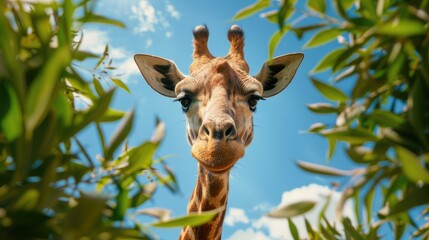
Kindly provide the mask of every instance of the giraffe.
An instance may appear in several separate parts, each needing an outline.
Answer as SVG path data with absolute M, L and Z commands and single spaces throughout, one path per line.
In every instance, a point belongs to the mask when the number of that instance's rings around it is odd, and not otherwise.
M 253 76 L 249 75 L 249 67 L 244 57 L 244 34 L 240 26 L 234 25 L 228 30 L 227 36 L 230 43 L 229 53 L 224 57 L 213 57 L 208 48 L 209 32 L 207 26 L 201 25 L 194 28 L 193 33 L 193 61 L 190 66 L 190 74 L 186 75 L 181 72 L 173 61 L 155 56 L 142 54 L 135 55 L 134 59 L 141 73 L 151 88 L 162 95 L 172 98 L 179 102 L 186 117 L 187 140 L 191 146 L 191 153 L 198 163 L 197 179 L 195 187 L 188 204 L 188 213 L 199 212 L 217 209 L 221 209 L 220 213 L 207 223 L 196 227 L 187 226 L 183 228 L 179 239 L 221 239 L 223 221 L 225 216 L 229 189 L 229 174 L 231 169 L 238 160 L 244 156 L 245 149 L 251 142 L 253 138 L 253 117 L 258 101 L 276 95 L 288 86 L 295 74 L 303 58 L 303 53 L 295 53 L 280 56 L 264 63 L 259 72 Z

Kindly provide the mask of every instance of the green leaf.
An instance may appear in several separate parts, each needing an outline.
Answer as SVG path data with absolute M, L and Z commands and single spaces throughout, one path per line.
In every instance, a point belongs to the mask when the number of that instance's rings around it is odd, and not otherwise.
M 267 216 L 274 218 L 292 218 L 290 217 L 298 216 L 304 214 L 312 209 L 316 204 L 316 202 L 312 201 L 302 201 L 300 202 L 299 202 L 287 205 L 275 210 L 268 213 Z
M 240 20 L 248 17 L 270 6 L 271 0 L 258 0 L 258 1 L 251 5 L 239 10 L 233 18 L 233 20 Z
M 357 240 L 365 240 L 365 238 L 360 234 L 358 230 L 355 229 L 351 222 L 349 218 L 344 218 L 342 222 L 346 233 L 347 234 L 353 237 L 352 238 L 352 239 Z
M 377 31 L 380 34 L 399 37 L 406 37 L 427 34 L 428 32 L 423 23 L 419 21 L 408 19 L 395 19 L 393 20 L 388 22 L 380 26 Z
M 99 57 L 99 56 L 90 52 L 78 50 L 76 50 L 72 52 L 72 56 L 73 60 L 82 61 L 86 60 L 88 58 L 95 58 Z
M 310 110 L 315 113 L 323 114 L 336 113 L 339 111 L 337 107 L 333 106 L 332 104 L 326 103 L 316 103 L 312 104 L 308 104 L 307 107 Z
M 325 175 L 332 176 L 348 176 L 352 175 L 352 172 L 350 171 L 346 171 L 330 167 L 328 167 L 312 163 L 300 161 L 296 161 L 296 164 L 302 169 L 309 172 Z
M 116 221 L 120 221 L 124 220 L 124 217 L 126 212 L 129 207 L 130 203 L 130 199 L 128 197 L 128 192 L 129 192 L 126 186 L 120 186 L 120 184 L 117 184 L 118 190 L 119 192 L 116 197 L 116 206 L 115 206 L 112 218 L 112 220 Z
M 348 98 L 346 94 L 340 90 L 334 87 L 324 83 L 312 77 L 311 78 L 313 84 L 319 91 L 319 92 L 327 98 L 333 101 L 337 101 L 344 102 L 348 100 Z
M 389 216 L 391 216 L 402 213 L 406 212 L 415 207 L 423 205 L 427 205 L 429 197 L 429 187 L 427 186 L 423 186 L 425 187 L 418 188 L 408 193 L 396 204 L 392 207 L 389 213 Z
M 112 89 L 104 95 L 99 98 L 98 101 L 94 102 L 93 106 L 91 108 L 84 112 L 80 112 L 76 114 L 74 119 L 73 126 L 69 131 L 67 135 L 72 136 L 85 127 L 89 124 L 93 122 L 99 121 L 103 117 L 109 106 L 111 102 L 113 94 L 115 89 Z
M 328 149 L 326 157 L 327 160 L 330 160 L 332 157 L 335 151 L 337 143 L 337 140 L 336 139 L 332 139 L 328 138 L 327 141 L 328 139 Z
M 391 112 L 379 109 L 375 109 L 369 116 L 369 118 L 375 121 L 375 123 L 383 127 L 387 127 L 396 128 L 400 127 L 401 125 L 405 123 L 405 119 L 399 115 Z
M 117 128 L 110 141 L 110 143 L 107 149 L 105 158 L 109 160 L 112 159 L 113 154 L 114 152 L 119 146 L 128 136 L 130 132 L 133 125 L 134 115 L 134 111 L 129 111 L 131 112 L 126 113 L 124 117 L 121 122 L 120 126 Z
M 94 87 L 98 95 L 101 96 L 105 94 L 104 90 L 98 79 L 94 78 L 93 81 Z
M 314 132 L 318 132 L 326 128 L 326 125 L 322 123 L 316 123 L 312 124 L 309 128 L 308 131 L 314 133 Z
M 308 0 L 307 3 L 308 8 L 317 12 L 324 14 L 326 10 L 326 4 L 325 0 Z
M 19 137 L 22 132 L 22 115 L 18 100 L 16 93 L 12 90 L 11 86 L 4 81 L 0 81 L 0 94 L 1 98 L 0 105 L 0 127 L 1 131 L 4 135 L 8 142 L 12 142 L 18 137 Z
M 375 161 L 377 161 L 379 158 L 380 157 L 373 153 L 371 149 L 361 146 L 352 146 L 346 149 L 347 156 L 348 154 L 349 158 L 358 163 L 369 163 Z
M 312 31 L 312 30 L 324 27 L 328 24 L 326 23 L 318 23 L 320 24 L 309 25 L 301 27 L 295 27 L 291 29 L 297 36 L 301 40 L 305 32 Z
M 71 239 L 79 239 L 84 236 L 91 233 L 97 225 L 101 220 L 102 210 L 105 209 L 105 203 L 106 199 L 98 197 L 82 194 L 82 196 L 78 199 L 78 203 L 76 207 L 71 208 L 66 214 L 63 221 L 61 226 L 63 230 L 62 234 L 63 234 Z
M 56 97 L 56 87 L 60 82 L 61 74 L 70 61 L 70 54 L 69 49 L 64 47 L 65 48 L 58 48 L 50 57 L 47 63 L 36 77 L 29 90 L 25 105 L 26 126 L 30 132 L 38 125 L 45 115 L 51 105 L 53 97 Z
M 124 117 L 126 113 L 127 112 L 125 112 L 118 110 L 109 108 L 105 113 L 101 119 L 100 118 L 99 122 L 113 122 L 118 120 Z
M 276 21 L 278 25 L 280 30 L 282 31 L 284 26 L 285 21 L 289 18 L 294 11 L 294 7 L 296 0 L 284 0 L 281 2 L 281 6 L 279 9 L 277 13 L 277 21 Z
M 92 13 L 88 15 L 87 15 L 82 19 L 80 19 L 81 21 L 88 22 L 105 24 L 112 25 L 122 28 L 126 28 L 125 24 L 118 20 L 113 19 L 105 17 L 106 16 L 99 15 Z
M 162 221 L 152 224 L 153 227 L 167 228 L 176 227 L 180 227 L 189 226 L 193 227 L 201 225 L 213 219 L 217 214 L 221 213 L 224 209 L 225 208 L 219 208 L 209 211 L 207 211 L 199 213 L 189 213 L 188 215 L 171 219 L 167 221 Z
M 274 33 L 271 37 L 269 43 L 269 50 L 268 48 L 269 59 L 272 59 L 274 55 L 276 49 L 278 45 L 281 40 L 286 34 L 288 31 L 288 27 L 286 27 L 282 30 L 280 30 Z
M 324 71 L 332 67 L 340 55 L 345 52 L 345 49 L 339 48 L 340 49 L 336 49 L 330 52 L 323 57 L 318 64 L 312 71 L 314 73 Z
M 316 236 L 317 235 L 314 231 L 311 225 L 307 219 L 306 217 L 305 219 L 305 223 L 306 229 L 310 240 L 311 239 L 317 239 Z
M 328 28 L 330 29 L 324 29 L 315 34 L 304 46 L 306 48 L 316 47 L 327 43 L 333 40 L 342 33 L 342 30 L 333 28 Z
M 396 146 L 395 149 L 398 160 L 402 163 L 402 169 L 409 180 L 416 183 L 421 181 L 427 184 L 429 183 L 429 171 L 424 167 L 426 166 L 422 165 L 419 159 L 414 153 L 410 151 L 405 148 L 398 146 Z
M 376 136 L 366 130 L 360 128 L 350 129 L 346 127 L 337 127 L 337 128 L 326 130 L 321 131 L 321 134 L 326 137 L 347 142 L 351 144 L 362 144 L 369 141 L 377 141 L 378 139 Z
M 33 210 L 36 206 L 40 197 L 40 195 L 39 191 L 33 188 L 31 188 L 27 190 L 18 197 L 16 201 L 13 202 L 12 209 L 15 210 Z
M 294 240 L 298 240 L 300 239 L 298 230 L 296 226 L 290 218 L 288 218 L 288 223 L 290 232 Z
M 152 160 L 158 145 L 152 142 L 146 142 L 141 145 L 135 148 L 129 150 L 124 154 L 129 157 L 128 158 L 128 166 L 123 170 L 123 174 L 126 175 L 135 173 L 137 171 L 141 171 L 141 170 L 149 168 L 151 166 Z
M 124 90 L 129 93 L 131 93 L 130 89 L 128 87 L 124 82 L 119 79 L 115 79 L 113 78 L 111 79 L 115 84 L 116 85 Z

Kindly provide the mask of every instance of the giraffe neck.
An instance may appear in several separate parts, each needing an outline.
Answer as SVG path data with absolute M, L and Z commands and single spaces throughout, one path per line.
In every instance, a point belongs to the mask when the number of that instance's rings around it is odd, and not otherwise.
M 222 230 L 222 226 L 226 211 L 229 183 L 229 171 L 219 174 L 214 174 L 209 172 L 202 166 L 198 163 L 198 175 L 196 185 L 194 191 L 188 204 L 188 213 L 207 211 L 219 208 L 223 208 L 223 211 L 216 216 L 209 222 L 197 227 L 192 227 L 188 226 L 183 228 L 179 240 L 198 239 L 221 239 Z

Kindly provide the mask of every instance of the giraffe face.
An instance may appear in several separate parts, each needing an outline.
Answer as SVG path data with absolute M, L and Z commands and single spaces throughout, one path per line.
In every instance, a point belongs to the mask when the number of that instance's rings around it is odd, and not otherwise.
M 224 58 L 216 58 L 204 63 L 199 69 L 192 72 L 190 76 L 184 79 L 177 84 L 175 88 L 176 98 L 181 104 L 187 120 L 187 134 L 188 140 L 192 147 L 191 151 L 194 157 L 208 170 L 212 172 L 223 172 L 229 170 L 234 164 L 239 159 L 244 155 L 245 147 L 249 145 L 253 138 L 253 116 L 258 100 L 262 99 L 263 88 L 261 83 L 246 72 L 242 70 L 241 66 Z
M 244 58 L 244 33 L 238 26 L 234 25 L 228 30 L 228 39 L 230 43 L 230 49 L 226 57 L 220 58 L 215 58 L 208 49 L 207 45 L 209 33 L 206 26 L 198 26 L 193 30 L 194 42 L 193 62 L 190 67 L 190 75 L 185 75 L 179 70 L 174 62 L 166 59 L 150 55 L 137 54 L 134 58 L 144 78 L 153 89 L 162 95 L 176 99 L 181 105 L 182 109 L 186 115 L 187 133 L 188 140 L 192 147 L 191 151 L 193 156 L 209 171 L 219 173 L 228 171 L 244 155 L 245 149 L 253 139 L 253 116 L 258 100 L 273 96 L 285 89 L 291 81 L 303 58 L 303 54 L 299 53 L 284 55 L 265 62 L 259 72 L 253 76 L 249 76 L 249 68 Z

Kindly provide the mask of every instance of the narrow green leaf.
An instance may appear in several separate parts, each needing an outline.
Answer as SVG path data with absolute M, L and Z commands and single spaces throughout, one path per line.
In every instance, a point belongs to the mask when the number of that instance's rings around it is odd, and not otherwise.
M 298 216 L 304 214 L 312 209 L 316 204 L 316 202 L 312 201 L 302 201 L 300 202 L 299 202 L 287 205 L 275 210 L 268 213 L 267 216 L 274 218 L 290 218 L 296 216 Z
M 327 139 L 328 141 L 328 149 L 326 157 L 327 161 L 328 160 L 332 159 L 332 157 L 335 151 L 337 143 L 337 141 L 338 140 L 329 138 Z
M 355 240 L 365 240 L 365 239 L 359 232 L 359 231 L 354 228 L 349 218 L 344 218 L 342 222 L 343 222 L 343 225 L 346 232 L 347 233 Z
M 282 31 L 284 26 L 285 21 L 289 18 L 294 11 L 294 6 L 296 2 L 296 0 L 285 0 L 281 2 L 281 6 L 278 11 L 277 14 L 277 19 L 276 23 L 278 24 L 280 30 Z
M 296 161 L 296 164 L 302 169 L 309 172 L 326 175 L 331 176 L 348 176 L 352 175 L 352 172 L 348 171 L 346 171 L 330 167 L 320 165 L 312 163 L 300 161 Z
M 377 141 L 378 139 L 376 136 L 366 130 L 360 128 L 350 129 L 346 127 L 337 127 L 337 128 L 325 130 L 321 131 L 321 134 L 326 137 L 347 142 L 351 144 L 361 144 L 370 141 Z
M 92 13 L 93 14 L 87 15 L 80 21 L 88 22 L 106 24 L 116 26 L 121 28 L 125 28 L 126 27 L 125 24 L 118 20 L 113 19 L 100 15 Z
M 393 20 L 388 22 L 379 27 L 377 32 L 380 34 L 392 36 L 402 37 L 406 37 L 420 35 L 427 34 L 428 32 L 425 28 L 423 23 L 419 21 L 408 19 L 395 19 Z
M 306 217 L 305 219 L 305 223 L 306 229 L 310 239 L 316 239 L 316 234 L 314 230 L 313 229 L 313 228 L 307 219 Z
M 48 61 L 41 71 L 36 77 L 29 90 L 25 106 L 26 126 L 30 132 L 40 123 L 50 106 L 51 106 L 52 100 L 56 95 L 55 89 L 60 82 L 61 73 L 70 62 L 70 54 L 69 49 L 64 47 L 65 48 L 58 48 L 50 57 Z
M 100 118 L 99 122 L 113 122 L 118 120 L 124 117 L 126 113 L 127 112 L 125 112 L 118 110 L 109 108 L 105 113 L 101 119 Z
M 90 52 L 78 50 L 76 50 L 72 52 L 72 56 L 73 60 L 82 61 L 86 60 L 88 58 L 96 58 L 99 56 Z
M 315 103 L 313 104 L 308 104 L 307 107 L 310 110 L 315 113 L 326 114 L 332 113 L 336 113 L 339 111 L 337 107 L 333 106 L 332 104 L 326 103 Z
M 130 202 L 130 200 L 128 196 L 128 192 L 129 192 L 126 186 L 121 186 L 118 184 L 117 183 L 119 193 L 117 195 L 115 199 L 116 201 L 116 205 L 114 209 L 112 219 L 115 221 L 120 221 L 124 220 L 124 217 L 127 210 L 129 206 Z
M 315 123 L 313 124 L 309 127 L 308 132 L 312 132 L 313 133 L 318 132 L 326 128 L 327 126 L 325 124 L 321 123 Z
M 308 8 L 317 12 L 324 14 L 326 10 L 326 4 L 325 0 L 308 0 L 307 3 Z
M 239 10 L 233 18 L 233 20 L 240 20 L 248 17 L 270 6 L 271 0 L 258 0 L 258 1 L 251 5 Z
M 105 94 L 104 90 L 98 79 L 94 78 L 93 81 L 94 87 L 98 95 L 101 96 Z
M 221 213 L 224 209 L 222 208 L 218 208 L 220 209 L 216 209 L 199 213 L 189 213 L 188 215 L 171 219 L 167 221 L 163 221 L 152 224 L 153 227 L 167 228 L 176 227 L 190 226 L 193 227 L 201 225 L 209 221 L 214 218 L 217 214 Z
M 379 109 L 375 109 L 369 116 L 370 119 L 374 120 L 376 124 L 378 124 L 383 127 L 386 127 L 397 128 L 400 126 L 405 123 L 405 119 L 399 115 L 392 112 Z
M 2 96 L 2 101 L 0 101 L 0 127 L 1 131 L 4 135 L 8 142 L 12 142 L 18 137 L 19 137 L 22 132 L 22 115 L 18 100 L 15 91 L 12 90 L 11 86 L 4 81 L 0 81 L 0 96 Z
M 14 203 L 13 201 L 12 209 L 15 210 L 25 211 L 26 210 L 33 210 L 36 206 L 39 199 L 40 195 L 39 191 L 33 188 L 28 188 L 30 189 L 25 190 L 25 192 L 20 195 Z
M 128 136 L 130 132 L 133 125 L 134 115 L 134 111 L 129 111 L 131 112 L 126 113 L 119 127 L 117 128 L 110 141 L 110 143 L 107 149 L 105 158 L 109 160 L 113 158 L 113 154 L 115 151 L 119 146 Z
M 402 163 L 402 169 L 404 172 L 408 179 L 416 183 L 421 181 L 427 184 L 429 183 L 429 171 L 421 163 L 417 156 L 412 152 L 405 148 L 396 145 L 395 149 L 398 160 Z
M 280 30 L 274 33 L 271 37 L 269 43 L 269 50 L 268 48 L 269 59 L 272 59 L 274 55 L 276 49 L 278 45 L 281 40 L 286 34 L 288 31 L 287 27 L 284 27 L 283 31 Z
M 288 218 L 288 223 L 290 232 L 294 240 L 298 240 L 300 239 L 298 230 L 296 226 L 290 218 Z
M 319 91 L 319 92 L 327 98 L 333 101 L 337 101 L 344 102 L 348 100 L 348 98 L 346 94 L 337 88 L 334 87 L 320 81 L 312 77 L 311 78 L 313 84 Z
M 342 30 L 333 28 L 328 28 L 330 29 L 324 29 L 315 34 L 304 46 L 306 48 L 316 47 L 327 43 L 333 40 L 342 33 Z
M 331 68 L 340 55 L 345 52 L 345 49 L 341 48 L 337 49 L 336 49 L 330 52 L 323 57 L 318 64 L 312 71 L 314 73 L 315 73 L 327 70 L 327 69 Z
M 116 85 L 124 90 L 129 93 L 131 93 L 130 89 L 128 87 L 124 82 L 119 79 L 115 79 L 113 78 L 111 79 L 115 84 Z
M 92 122 L 97 121 L 99 121 L 103 117 L 109 106 L 113 96 L 114 92 L 115 89 L 112 89 L 104 95 L 99 98 L 98 101 L 94 102 L 93 106 L 91 108 L 84 112 L 80 112 L 76 114 L 73 123 L 73 127 L 69 130 L 68 135 L 68 136 L 72 136 L 83 128 L 85 127 Z
M 135 173 L 136 171 L 140 171 L 144 169 L 146 169 L 150 167 L 156 150 L 158 145 L 152 142 L 146 142 L 141 145 L 135 148 L 128 150 L 126 154 L 128 157 L 128 166 L 123 170 L 123 174 L 126 175 Z

